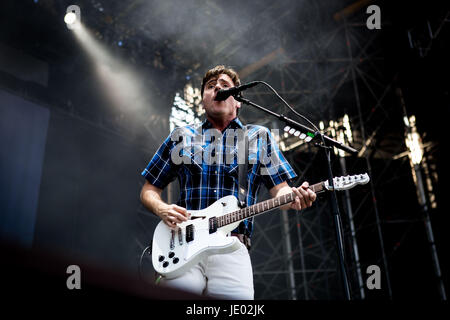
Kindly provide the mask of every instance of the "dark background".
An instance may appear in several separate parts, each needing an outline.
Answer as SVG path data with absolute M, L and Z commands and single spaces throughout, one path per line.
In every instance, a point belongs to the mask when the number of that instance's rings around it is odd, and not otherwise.
M 202 75 L 209 67 L 224 63 L 241 71 L 281 47 L 286 53 L 241 80 L 265 80 L 274 86 L 296 109 L 316 123 L 349 114 L 355 129 L 354 147 L 359 150 L 363 145 L 360 119 L 364 125 L 366 138 L 374 134 L 368 153 L 389 268 L 392 296 L 387 291 L 384 271 L 381 291 L 366 291 L 368 299 L 440 299 L 425 231 L 407 156 L 393 161 L 394 156 L 405 151 L 403 113 L 395 88 L 401 88 L 408 114 L 416 116 L 418 129 L 425 141 L 435 145 L 427 152 L 437 206 L 430 213 L 444 284 L 448 287 L 449 253 L 446 151 L 449 113 L 449 43 L 448 7 L 431 2 L 381 1 L 356 2 L 350 1 L 282 1 L 275 4 L 268 1 L 231 1 L 226 4 L 214 1 L 50 1 L 7 1 L 0 3 L 0 43 L 1 203 L 1 236 L 4 243 L 66 259 L 73 264 L 82 263 L 136 276 L 141 252 L 150 243 L 152 231 L 158 220 L 139 205 L 139 193 L 143 182 L 140 173 L 169 131 L 169 117 L 176 92 L 181 93 L 186 82 L 199 87 Z M 128 96 L 125 104 L 115 106 L 113 89 L 105 89 L 105 83 L 99 78 L 92 59 L 63 21 L 67 5 L 78 4 L 82 12 L 81 19 L 105 50 L 140 77 L 117 90 L 119 95 L 135 87 L 140 94 Z M 376 264 L 384 270 L 370 187 L 366 184 L 352 194 L 353 206 L 361 209 L 355 219 L 363 276 L 367 265 Z M 303 178 L 313 182 L 326 179 L 325 163 L 316 149 L 304 147 L 286 154 Z M 355 3 L 362 5 L 347 17 L 348 27 L 357 29 L 350 36 L 352 57 L 359 57 L 358 68 L 366 77 L 356 76 L 361 115 L 358 110 L 351 73 L 340 80 L 350 62 L 330 62 L 334 58 L 349 58 L 341 21 L 332 18 L 334 14 Z M 338 276 L 337 272 L 331 281 L 314 284 L 322 289 L 310 299 L 343 299 Z M 381 8 L 382 22 L 380 30 L 367 30 L 365 7 L 375 3 Z M 247 96 L 280 112 L 288 112 L 272 96 L 249 92 Z M 246 107 L 240 113 L 245 122 L 268 124 L 266 115 Z M 347 158 L 348 172 L 367 172 L 367 164 L 364 158 L 352 156 Z M 326 230 L 322 240 L 334 239 L 330 213 L 322 213 L 320 226 Z M 343 216 L 347 253 L 351 262 L 351 248 L 348 242 L 348 220 Z M 320 37 L 334 31 L 338 31 L 328 44 Z M 261 299 L 289 299 L 285 296 L 256 295 Z M 150 260 L 143 259 L 147 277 L 151 278 Z M 337 158 L 333 157 L 334 174 L 340 175 Z M 291 67 L 291 78 L 283 78 L 283 69 Z M 364 79 L 374 80 L 371 92 Z M 331 269 L 336 267 L 336 256 L 329 261 Z M 429 36 L 428 25 L 435 32 L 435 39 Z M 318 203 L 305 218 L 318 211 Z M 258 251 L 254 251 L 252 259 L 259 261 Z M 354 265 L 349 261 L 350 272 L 354 274 Z M 358 292 L 352 275 L 354 295 Z M 408 39 L 408 30 L 412 38 L 412 47 Z M 289 59 L 306 62 L 294 64 Z M 262 226 L 267 218 L 258 220 Z

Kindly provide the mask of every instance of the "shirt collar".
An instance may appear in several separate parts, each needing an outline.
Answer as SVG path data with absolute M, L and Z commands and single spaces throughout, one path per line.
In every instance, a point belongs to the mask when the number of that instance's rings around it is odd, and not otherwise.
M 237 117 L 233 119 L 225 129 L 231 128 L 235 129 L 238 128 L 242 128 L 244 127 L 238 117 Z M 202 127 L 204 130 L 209 129 L 213 127 L 211 123 L 207 118 L 202 124 Z

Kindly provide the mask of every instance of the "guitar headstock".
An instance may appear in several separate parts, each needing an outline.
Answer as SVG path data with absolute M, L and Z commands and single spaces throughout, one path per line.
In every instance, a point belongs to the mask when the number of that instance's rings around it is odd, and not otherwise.
M 335 190 L 339 191 L 351 189 L 357 185 L 362 185 L 367 184 L 370 180 L 370 179 L 367 173 L 363 173 L 365 174 L 354 175 L 350 175 L 338 177 L 333 178 L 334 191 Z M 328 190 L 332 190 L 331 186 L 329 186 L 329 184 L 328 180 L 324 182 L 325 188 Z

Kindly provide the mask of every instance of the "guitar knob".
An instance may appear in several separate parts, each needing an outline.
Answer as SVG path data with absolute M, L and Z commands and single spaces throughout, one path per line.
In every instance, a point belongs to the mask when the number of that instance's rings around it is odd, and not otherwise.
M 169 256 L 168 254 L 169 258 L 173 258 L 175 254 L 174 252 L 169 252 Z
M 169 262 L 165 261 L 163 264 L 163 268 L 166 268 L 169 264 Z
M 162 262 L 165 258 L 164 256 L 160 255 L 158 259 L 160 261 L 158 262 Z
M 177 257 L 176 256 L 173 260 L 174 265 L 175 264 L 179 262 L 179 258 Z

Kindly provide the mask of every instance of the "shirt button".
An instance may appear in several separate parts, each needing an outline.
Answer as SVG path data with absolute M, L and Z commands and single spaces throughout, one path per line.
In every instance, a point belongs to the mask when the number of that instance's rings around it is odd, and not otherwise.
M 216 193 L 216 190 L 214 190 L 214 193 Z
M 215 174 L 217 174 L 217 171 L 214 171 Z

